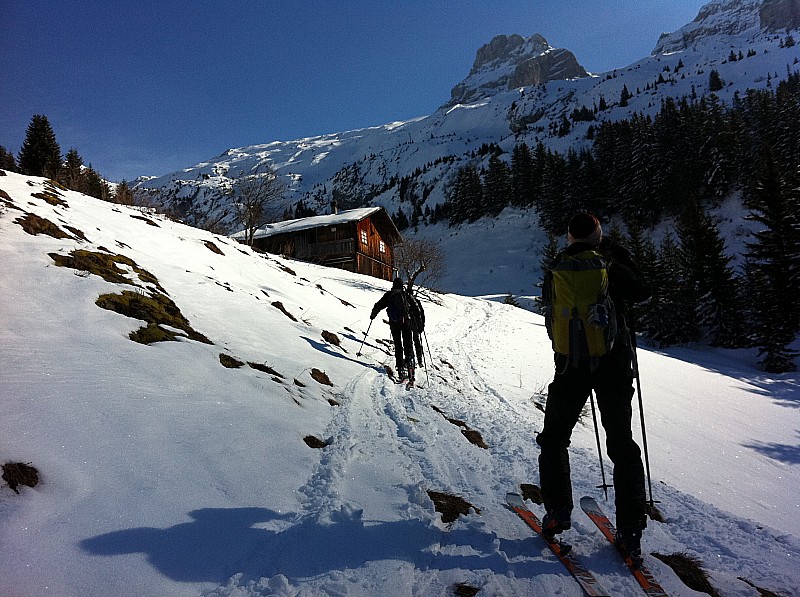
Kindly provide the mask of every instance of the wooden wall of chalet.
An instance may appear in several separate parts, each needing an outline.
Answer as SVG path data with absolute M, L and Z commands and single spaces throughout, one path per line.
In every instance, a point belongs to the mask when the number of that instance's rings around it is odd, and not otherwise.
M 359 273 L 391 281 L 393 274 L 393 249 L 390 241 L 383 238 L 373 222 L 372 218 L 368 217 L 356 223 L 351 222 L 332 226 L 326 226 L 282 234 L 254 240 L 255 249 Z
M 376 227 L 372 218 L 368 217 L 358 222 L 356 237 L 359 247 L 356 257 L 357 261 L 357 272 L 386 280 L 391 280 L 393 276 L 393 248 L 388 239 L 384 239 Z M 365 234 L 367 242 L 364 244 Z

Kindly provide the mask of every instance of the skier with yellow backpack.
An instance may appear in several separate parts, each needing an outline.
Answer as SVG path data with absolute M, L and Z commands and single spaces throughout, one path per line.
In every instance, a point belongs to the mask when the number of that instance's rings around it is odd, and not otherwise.
M 541 449 L 539 459 L 540 481 L 546 512 L 543 522 L 543 532 L 551 537 L 570 528 L 573 503 L 568 448 L 572 431 L 586 402 L 594 390 L 606 434 L 608 454 L 613 463 L 618 548 L 634 557 L 641 557 L 640 537 L 646 524 L 646 500 L 644 470 L 640 449 L 633 438 L 631 425 L 632 413 L 633 382 L 631 333 L 626 321 L 627 306 L 647 299 L 650 293 L 639 280 L 638 271 L 627 250 L 603 237 L 600 222 L 590 213 L 578 213 L 570 220 L 567 237 L 568 245 L 546 270 L 542 293 L 546 325 L 554 349 L 555 377 L 549 386 L 543 431 L 536 437 Z

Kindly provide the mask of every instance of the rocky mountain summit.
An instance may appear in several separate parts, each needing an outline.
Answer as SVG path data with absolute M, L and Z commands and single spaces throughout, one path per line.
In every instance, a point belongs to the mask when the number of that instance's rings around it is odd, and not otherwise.
M 755 35 L 762 31 L 773 33 L 800 28 L 800 0 L 714 0 L 701 8 L 695 20 L 675 32 L 662 34 L 652 54 L 656 55 L 686 50 L 699 41 L 714 36 L 736 36 L 748 33 Z
M 454 105 L 492 96 L 499 92 L 522 87 L 537 85 L 555 80 L 573 79 L 588 76 L 587 72 L 578 62 L 575 56 L 569 50 L 552 48 L 543 36 L 536 34 L 526 38 L 515 35 L 498 35 L 478 50 L 474 63 L 467 78 L 454 87 L 451 92 L 451 99 L 447 105 Z

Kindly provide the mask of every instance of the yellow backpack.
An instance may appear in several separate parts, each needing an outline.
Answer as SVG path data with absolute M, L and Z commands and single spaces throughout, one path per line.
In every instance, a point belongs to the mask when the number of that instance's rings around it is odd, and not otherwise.
M 546 326 L 555 352 L 570 357 L 573 364 L 587 360 L 594 362 L 612 349 L 618 330 L 616 311 L 608 292 L 608 264 L 601 254 L 593 250 L 587 250 L 574 255 L 561 254 L 554 265 L 547 271 L 543 295 L 545 306 Z

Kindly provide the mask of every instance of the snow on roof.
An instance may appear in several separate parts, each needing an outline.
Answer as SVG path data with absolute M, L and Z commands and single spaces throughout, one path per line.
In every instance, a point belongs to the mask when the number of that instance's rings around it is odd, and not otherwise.
M 258 239 L 286 233 L 327 226 L 332 226 L 360 221 L 381 210 L 381 207 L 371 207 L 346 210 L 335 214 L 315 216 L 285 221 L 266 225 L 255 232 L 253 238 Z M 237 239 L 244 236 L 246 232 L 242 231 L 230 236 Z

